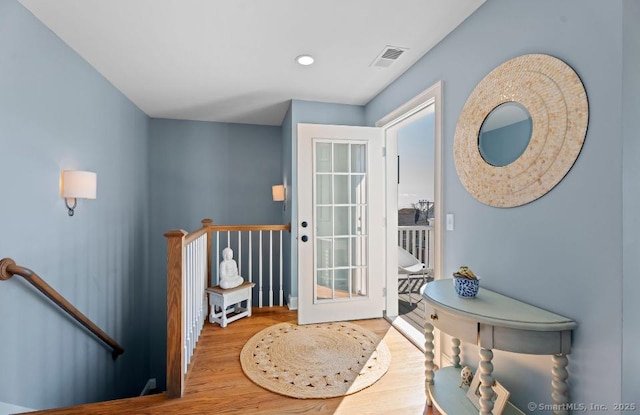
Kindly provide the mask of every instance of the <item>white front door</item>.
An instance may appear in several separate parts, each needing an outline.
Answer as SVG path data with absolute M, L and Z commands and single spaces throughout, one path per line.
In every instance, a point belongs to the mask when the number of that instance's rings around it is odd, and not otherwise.
M 385 252 L 384 211 L 385 207 L 383 173 L 384 167 L 382 150 L 383 134 L 380 128 L 305 124 L 299 124 L 297 165 L 298 185 L 298 320 L 299 324 L 383 317 L 383 290 L 385 275 L 384 262 Z

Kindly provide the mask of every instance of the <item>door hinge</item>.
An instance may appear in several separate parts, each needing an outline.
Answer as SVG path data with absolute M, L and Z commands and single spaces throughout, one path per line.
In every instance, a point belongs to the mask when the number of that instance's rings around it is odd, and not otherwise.
M 383 297 L 386 298 L 386 287 L 383 287 Z
M 386 157 L 386 147 L 382 147 L 382 157 Z

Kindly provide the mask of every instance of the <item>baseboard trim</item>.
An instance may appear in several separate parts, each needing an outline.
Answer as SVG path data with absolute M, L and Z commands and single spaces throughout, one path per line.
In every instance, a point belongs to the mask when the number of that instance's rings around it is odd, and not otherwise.
M 156 389 L 156 378 L 150 378 L 146 383 L 142 391 L 141 390 L 140 396 L 143 396 L 148 395 L 151 390 Z
M 297 310 L 298 308 L 298 298 L 290 295 L 288 297 L 288 301 L 287 305 L 289 310 Z

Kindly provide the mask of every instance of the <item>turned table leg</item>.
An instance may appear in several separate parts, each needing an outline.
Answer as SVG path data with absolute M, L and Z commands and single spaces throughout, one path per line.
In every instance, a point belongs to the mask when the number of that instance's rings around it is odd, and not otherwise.
M 493 352 L 489 349 L 481 348 L 480 353 L 480 359 L 479 368 L 481 384 L 479 388 L 481 397 L 479 401 L 480 407 L 480 415 L 492 415 L 493 405 L 493 391 L 494 379 L 492 375 L 493 369 L 492 359 L 493 357 Z
M 452 338 L 452 359 L 453 367 L 459 368 L 460 366 L 460 356 L 459 358 L 460 352 L 460 340 L 456 338 Z
M 563 354 L 557 354 L 552 357 L 553 364 L 552 375 L 552 389 L 553 387 L 552 398 L 554 403 L 557 408 L 566 408 L 569 402 L 568 389 L 568 385 L 566 381 L 568 378 L 568 372 L 566 368 L 568 364 L 568 358 Z M 557 410 L 553 411 L 553 415 L 568 415 L 568 410 Z
M 432 403 L 430 399 L 429 390 L 429 385 L 433 384 L 434 374 L 434 352 L 433 354 L 434 346 L 434 334 L 433 336 L 434 326 L 430 322 L 426 321 L 424 326 L 425 346 L 425 390 L 427 402 L 427 405 L 431 406 Z

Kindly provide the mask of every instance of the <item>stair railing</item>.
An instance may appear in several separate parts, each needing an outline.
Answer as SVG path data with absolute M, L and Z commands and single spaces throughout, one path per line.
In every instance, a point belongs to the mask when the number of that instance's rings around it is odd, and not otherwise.
M 5 258 L 0 261 L 0 280 L 8 280 L 14 275 L 20 276 L 43 294 L 59 307 L 69 314 L 69 315 L 87 329 L 111 349 L 112 353 L 112 357 L 114 360 L 120 355 L 124 353 L 124 349 L 121 345 L 108 335 L 87 317 L 70 303 L 65 298 L 49 285 L 33 271 L 27 268 L 17 265 L 13 259 Z
M 201 228 L 191 233 L 179 229 L 170 231 L 164 234 L 167 240 L 167 394 L 169 398 L 183 397 L 186 376 L 196 345 L 209 310 L 205 291 L 207 287 L 217 284 L 219 280 L 219 267 L 218 262 L 222 249 L 228 246 L 234 249 L 234 257 L 237 261 L 241 275 L 249 281 L 257 283 L 255 298 L 259 307 L 263 307 L 263 299 L 270 307 L 277 303 L 283 306 L 283 272 L 282 247 L 283 231 L 290 231 L 290 225 L 213 225 L 212 219 L 203 219 Z M 277 265 L 274 260 L 274 236 L 276 236 L 279 259 Z M 268 240 L 263 247 L 263 237 Z
M 163 234 L 167 239 L 167 375 L 166 384 L 168 398 L 177 398 L 182 397 L 185 385 L 184 381 L 192 355 L 194 351 L 208 311 L 205 293 L 207 287 L 209 255 L 207 253 L 208 241 L 207 224 L 203 222 L 203 228 L 190 234 L 182 230 L 173 230 Z

